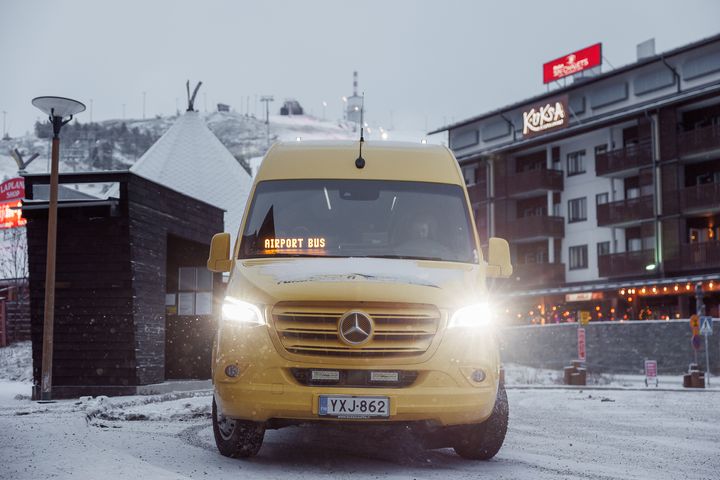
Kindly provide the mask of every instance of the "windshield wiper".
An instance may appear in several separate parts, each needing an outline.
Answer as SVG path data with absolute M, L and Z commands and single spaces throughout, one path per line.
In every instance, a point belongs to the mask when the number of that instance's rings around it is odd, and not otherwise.
M 372 258 L 376 258 L 399 259 L 421 260 L 442 261 L 449 261 L 439 257 L 425 257 L 427 256 L 420 257 L 416 256 L 394 255 L 369 255 L 367 257 Z

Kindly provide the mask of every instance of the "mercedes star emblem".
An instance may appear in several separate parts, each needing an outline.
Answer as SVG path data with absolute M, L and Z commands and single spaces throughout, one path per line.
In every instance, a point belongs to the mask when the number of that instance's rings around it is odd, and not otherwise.
M 355 311 L 350 311 L 343 315 L 338 322 L 338 332 L 342 341 L 351 346 L 358 346 L 364 344 L 370 340 L 373 332 L 373 323 L 371 318 L 367 315 L 361 312 Z

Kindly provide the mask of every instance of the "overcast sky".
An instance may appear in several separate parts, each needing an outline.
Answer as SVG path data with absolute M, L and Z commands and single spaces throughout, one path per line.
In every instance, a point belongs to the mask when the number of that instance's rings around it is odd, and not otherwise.
M 308 112 L 323 116 L 322 101 L 327 101 L 327 118 L 340 117 L 342 96 L 352 94 L 352 70 L 359 70 L 360 89 L 366 93 L 367 119 L 375 125 L 405 129 L 432 129 L 543 92 L 542 63 L 597 42 L 603 42 L 604 71 L 635 61 L 635 45 L 654 36 L 658 53 L 720 32 L 720 1 L 621 0 L 573 1 L 402 1 L 392 0 L 264 1 L 0 0 L 0 111 L 7 111 L 7 129 L 12 136 L 24 133 L 40 115 L 29 102 L 38 95 L 68 96 L 93 105 L 93 121 L 122 117 L 124 103 L 126 118 L 142 118 L 142 92 L 146 92 L 146 115 L 175 113 L 176 103 L 185 104 L 185 79 L 204 81 L 196 105 L 202 110 L 222 101 L 243 112 L 249 95 L 251 114 L 256 110 L 255 95 L 274 94 L 276 110 L 285 98 L 297 98 Z M 88 111 L 78 117 L 82 122 L 91 120 Z

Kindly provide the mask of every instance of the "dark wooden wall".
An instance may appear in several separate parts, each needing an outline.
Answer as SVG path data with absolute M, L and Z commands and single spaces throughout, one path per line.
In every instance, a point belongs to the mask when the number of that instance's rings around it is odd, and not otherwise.
M 223 211 L 217 208 L 168 189 L 134 175 L 128 186 L 130 229 L 130 245 L 133 261 L 134 293 L 136 300 L 134 313 L 136 338 L 138 380 L 140 384 L 156 383 L 165 380 L 165 330 L 166 324 L 165 299 L 168 256 L 167 249 L 168 234 L 206 246 L 208 252 L 211 239 L 214 234 L 223 231 Z M 195 258 L 192 264 L 200 266 L 205 262 Z
M 120 172 L 88 175 L 61 175 L 61 183 L 94 182 L 120 182 L 121 198 L 117 206 L 73 206 L 59 209 L 57 253 L 56 295 L 53 373 L 53 396 L 58 398 L 82 395 L 135 393 L 135 386 L 160 382 L 165 379 L 164 351 L 165 347 L 165 308 L 164 303 L 168 233 L 209 247 L 212 234 L 223 230 L 223 211 L 219 209 L 132 174 Z M 23 216 L 28 219 L 28 245 L 34 378 L 39 385 L 41 365 L 47 225 L 47 209 L 24 209 Z M 26 176 L 27 197 L 31 200 L 33 184 L 48 184 L 48 176 Z

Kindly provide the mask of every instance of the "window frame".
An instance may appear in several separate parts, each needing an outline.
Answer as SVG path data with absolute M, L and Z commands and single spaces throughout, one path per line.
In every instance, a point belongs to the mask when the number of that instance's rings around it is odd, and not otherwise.
M 587 197 L 580 197 L 576 198 L 567 200 L 568 205 L 567 207 L 568 223 L 577 223 L 587 221 Z M 579 202 L 582 206 L 582 217 L 573 218 L 573 209 L 571 206 L 575 202 Z
M 586 165 L 585 166 L 586 149 L 566 153 L 566 159 L 567 177 L 569 177 L 583 174 L 587 172 Z M 571 162 L 578 162 L 581 170 L 576 170 L 571 167 Z
M 588 268 L 588 244 L 572 246 L 568 247 L 568 270 L 582 270 Z M 573 252 L 583 252 L 579 258 L 584 261 L 577 265 L 573 265 Z

